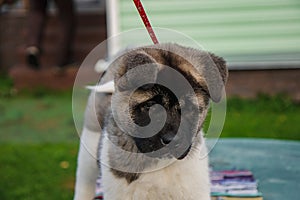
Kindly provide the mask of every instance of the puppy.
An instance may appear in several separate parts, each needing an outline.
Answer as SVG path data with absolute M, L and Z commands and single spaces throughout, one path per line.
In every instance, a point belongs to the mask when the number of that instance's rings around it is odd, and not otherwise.
M 207 152 L 201 128 L 206 116 L 210 99 L 216 102 L 220 101 L 228 73 L 225 62 L 222 58 L 207 52 L 185 47 L 175 44 L 160 44 L 134 49 L 126 52 L 115 60 L 111 65 L 103 81 L 114 80 L 114 94 L 92 92 L 89 99 L 85 115 L 85 119 L 78 159 L 77 177 L 74 200 L 92 199 L 94 195 L 96 178 L 100 175 L 102 179 L 104 198 L 108 200 L 129 200 L 136 199 L 151 200 L 156 199 L 177 200 L 210 200 L 210 187 Z M 98 168 L 95 158 L 98 158 Z

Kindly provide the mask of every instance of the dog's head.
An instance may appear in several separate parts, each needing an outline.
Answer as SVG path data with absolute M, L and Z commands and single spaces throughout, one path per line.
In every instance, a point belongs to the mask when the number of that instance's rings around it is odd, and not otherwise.
M 139 152 L 148 154 L 157 157 L 164 155 L 171 155 L 178 159 L 184 158 L 189 152 L 194 139 L 200 130 L 206 115 L 209 105 L 209 100 L 219 101 L 222 95 L 222 91 L 228 75 L 225 61 L 221 58 L 206 52 L 173 44 L 164 44 L 135 49 L 126 53 L 115 61 L 114 65 L 117 65 L 117 74 L 115 77 L 115 88 L 117 100 L 115 111 L 121 124 L 126 127 L 131 127 L 130 130 L 123 130 L 134 142 Z

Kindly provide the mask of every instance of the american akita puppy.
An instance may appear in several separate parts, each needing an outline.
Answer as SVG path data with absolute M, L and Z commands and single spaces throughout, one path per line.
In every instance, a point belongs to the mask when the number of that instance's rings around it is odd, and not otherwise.
M 207 153 L 205 143 L 201 129 L 207 113 L 210 99 L 216 102 L 220 100 L 228 74 L 225 62 L 222 58 L 207 52 L 174 44 L 161 44 L 143 47 L 127 51 L 116 59 L 112 64 L 105 77 L 104 82 L 110 79 L 114 79 L 114 94 L 91 92 L 86 111 L 78 162 L 75 196 L 75 200 L 85 200 L 94 198 L 95 182 L 98 176 L 101 174 L 105 200 L 158 200 L 162 199 L 167 200 L 210 200 L 210 185 Z M 98 168 L 96 158 L 98 158 Z

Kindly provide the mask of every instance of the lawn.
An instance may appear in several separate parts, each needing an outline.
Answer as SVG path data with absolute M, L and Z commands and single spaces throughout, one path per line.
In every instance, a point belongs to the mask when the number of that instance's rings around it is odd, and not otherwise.
M 269 97 L 264 95 L 259 95 L 256 99 L 248 100 L 242 100 L 238 98 L 232 98 L 227 101 L 227 108 L 226 119 L 223 131 L 220 137 L 243 137 L 266 138 L 270 138 L 290 140 L 300 140 L 300 126 L 299 122 L 300 104 L 292 102 L 288 97 L 282 96 Z
M 4 94 L 0 98 L 0 200 L 21 199 L 39 200 L 66 199 L 71 199 L 73 195 L 73 188 L 75 177 L 76 158 L 79 140 L 73 121 L 71 92 L 46 94 L 41 92 L 26 94 Z M 252 100 L 244 100 L 237 98 L 232 98 L 227 101 L 227 115 L 223 131 L 220 137 L 241 137 L 272 138 L 292 140 L 300 140 L 300 125 L 299 120 L 300 104 L 294 103 L 284 96 L 269 97 L 261 95 L 257 98 Z
M 18 199 L 27 200 L 35 200 L 72 199 L 73 194 L 74 176 L 76 162 L 77 146 L 76 142 L 72 143 L 66 143 L 42 143 L 28 144 L 16 143 L 18 144 L 9 143 L 1 144 L 0 153 L 0 174 L 1 178 L 0 185 L 0 200 L 6 200 Z
M 13 96 L 0 98 L 0 178 L 0 200 L 22 199 L 35 200 L 46 199 L 72 199 L 75 175 L 76 159 L 79 142 L 79 138 L 74 127 L 70 91 L 66 94 L 53 94 L 45 96 L 40 93 Z

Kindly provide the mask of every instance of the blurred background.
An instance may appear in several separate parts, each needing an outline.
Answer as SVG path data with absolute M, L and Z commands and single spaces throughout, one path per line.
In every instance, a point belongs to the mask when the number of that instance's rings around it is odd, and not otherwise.
M 138 28 L 145 28 L 131 0 L 77 0 L 72 2 L 74 10 L 70 11 L 58 6 L 57 1 L 47 1 L 46 16 L 43 22 L 36 20 L 38 16 L 32 17 L 31 0 L 0 0 L 0 148 L 0 199 L 72 199 L 73 193 L 79 137 L 74 125 L 72 111 L 72 90 L 77 71 L 87 55 L 100 43 L 109 37 Z M 229 79 L 226 87 L 227 101 L 227 115 L 221 138 L 261 138 L 300 141 L 299 115 L 300 111 L 300 2 L 296 0 L 254 0 L 250 1 L 234 0 L 145 0 L 142 1 L 153 26 L 175 30 L 190 37 L 204 48 L 225 58 L 229 68 Z M 112 41 L 96 52 L 98 59 L 107 59 L 121 48 L 140 42 L 134 34 L 127 37 Z M 39 23 L 43 23 L 38 46 L 29 45 L 32 33 Z M 68 55 L 70 59 L 62 64 L 58 62 L 66 40 L 70 43 Z M 72 12 L 71 36 L 64 36 L 65 27 L 69 24 L 64 17 Z M 94 65 L 90 65 L 86 77 L 98 76 Z M 177 38 L 167 34 L 169 41 L 180 43 Z M 152 44 L 146 32 L 147 40 L 140 43 Z M 159 40 L 167 36 L 157 34 Z

